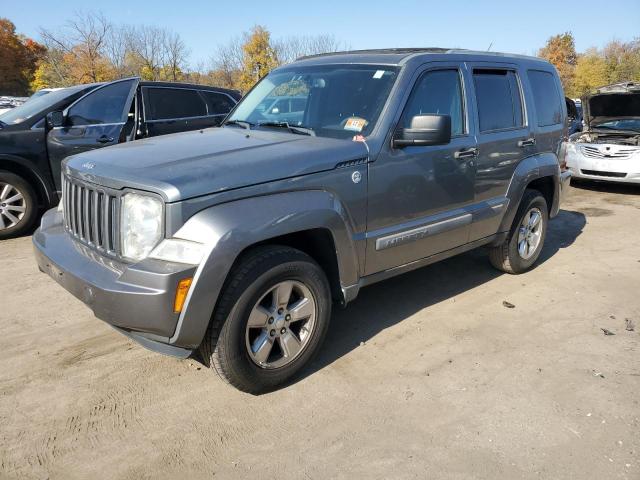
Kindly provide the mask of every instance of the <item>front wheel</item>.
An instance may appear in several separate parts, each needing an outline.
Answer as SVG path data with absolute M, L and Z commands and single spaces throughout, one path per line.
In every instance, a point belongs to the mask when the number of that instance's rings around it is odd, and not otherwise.
M 547 202 L 540 192 L 529 188 L 524 194 L 508 237 L 503 244 L 490 249 L 489 254 L 490 261 L 494 267 L 507 273 L 514 274 L 523 273 L 530 269 L 537 260 L 542 250 L 546 234 L 549 217 Z
M 284 383 L 296 374 L 317 353 L 328 328 L 331 311 L 331 300 L 329 284 L 323 271 L 315 261 L 303 252 L 288 247 L 268 246 L 259 248 L 246 255 L 233 270 L 221 296 L 209 329 L 201 346 L 201 353 L 205 361 L 226 381 L 242 391 L 257 394 L 271 390 Z
M 35 193 L 32 187 L 21 177 L 9 172 L 0 170 L 0 240 L 19 236 L 27 232 L 33 225 L 37 217 L 37 201 Z

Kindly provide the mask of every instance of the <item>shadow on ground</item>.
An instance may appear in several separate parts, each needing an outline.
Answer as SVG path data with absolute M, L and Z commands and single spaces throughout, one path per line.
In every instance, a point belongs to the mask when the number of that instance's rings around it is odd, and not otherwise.
M 400 322 L 421 310 L 455 296 L 465 291 L 481 286 L 502 274 L 490 265 L 486 249 L 481 248 L 376 284 L 361 290 L 358 298 L 345 309 L 335 308 L 327 337 L 316 360 L 302 372 L 297 381 L 327 366 L 359 346 L 360 342 L 366 342 L 383 330 Z M 569 247 L 582 232 L 586 224 L 586 217 L 581 212 L 562 210 L 556 218 L 551 221 L 544 247 L 538 265 L 548 261 L 561 249 Z

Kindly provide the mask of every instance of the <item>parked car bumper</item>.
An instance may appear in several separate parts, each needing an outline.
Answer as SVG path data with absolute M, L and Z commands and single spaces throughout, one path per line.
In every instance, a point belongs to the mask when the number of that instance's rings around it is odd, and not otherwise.
M 62 214 L 53 209 L 43 216 L 40 227 L 33 236 L 34 249 L 39 269 L 51 277 L 64 288 L 91 308 L 97 317 L 148 348 L 166 354 L 185 358 L 192 353 L 191 349 L 169 344 L 169 339 L 175 331 L 179 316 L 174 310 L 175 293 L 179 280 L 193 277 L 196 267 L 182 264 L 163 262 L 148 259 L 134 265 L 125 264 L 103 256 L 73 239 L 63 226 Z
M 640 183 L 640 147 L 630 147 L 617 145 L 589 144 L 568 144 L 566 159 L 567 166 L 572 172 L 574 178 L 588 179 L 614 182 L 629 183 Z M 584 146 L 596 148 L 605 148 L 609 147 L 611 154 L 615 154 L 622 149 L 626 151 L 637 150 L 636 153 L 632 153 L 627 156 L 613 157 L 605 157 L 597 158 L 585 155 L 582 150 Z

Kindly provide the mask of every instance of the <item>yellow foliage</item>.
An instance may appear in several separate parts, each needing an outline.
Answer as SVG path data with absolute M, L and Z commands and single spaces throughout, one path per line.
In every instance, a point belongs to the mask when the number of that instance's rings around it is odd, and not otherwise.
M 605 85 L 609 83 L 609 75 L 607 63 L 603 57 L 599 55 L 594 51 L 590 51 L 580 56 L 575 70 L 574 87 L 571 93 L 574 96 L 581 96 L 587 93 L 594 88 Z
M 279 65 L 276 49 L 271 45 L 270 32 L 261 26 L 255 26 L 252 31 L 248 36 L 242 47 L 243 53 L 243 63 L 242 70 L 240 74 L 239 85 L 242 90 L 246 92 L 261 78 Z

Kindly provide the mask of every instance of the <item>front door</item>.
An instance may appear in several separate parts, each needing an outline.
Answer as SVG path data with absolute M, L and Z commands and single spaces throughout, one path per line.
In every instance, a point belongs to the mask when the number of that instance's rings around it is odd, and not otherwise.
M 132 104 L 138 82 L 136 78 L 109 83 L 97 88 L 75 102 L 65 111 L 65 124 L 60 127 L 55 127 L 47 133 L 47 148 L 53 176 L 57 190 L 61 189 L 60 181 L 61 161 L 68 156 L 94 149 L 116 144 L 129 137 L 135 126 L 135 109 Z
M 452 138 L 449 144 L 438 146 L 414 146 L 397 149 L 388 144 L 384 146 L 378 158 L 369 165 L 369 198 L 367 231 L 366 274 L 375 273 L 433 255 L 464 244 L 468 241 L 469 232 L 472 216 L 468 211 L 474 199 L 475 155 L 476 142 L 466 109 L 463 64 L 449 63 L 420 72 L 397 124 L 401 128 L 409 125 L 413 116 L 423 114 L 449 114 L 452 120 Z

